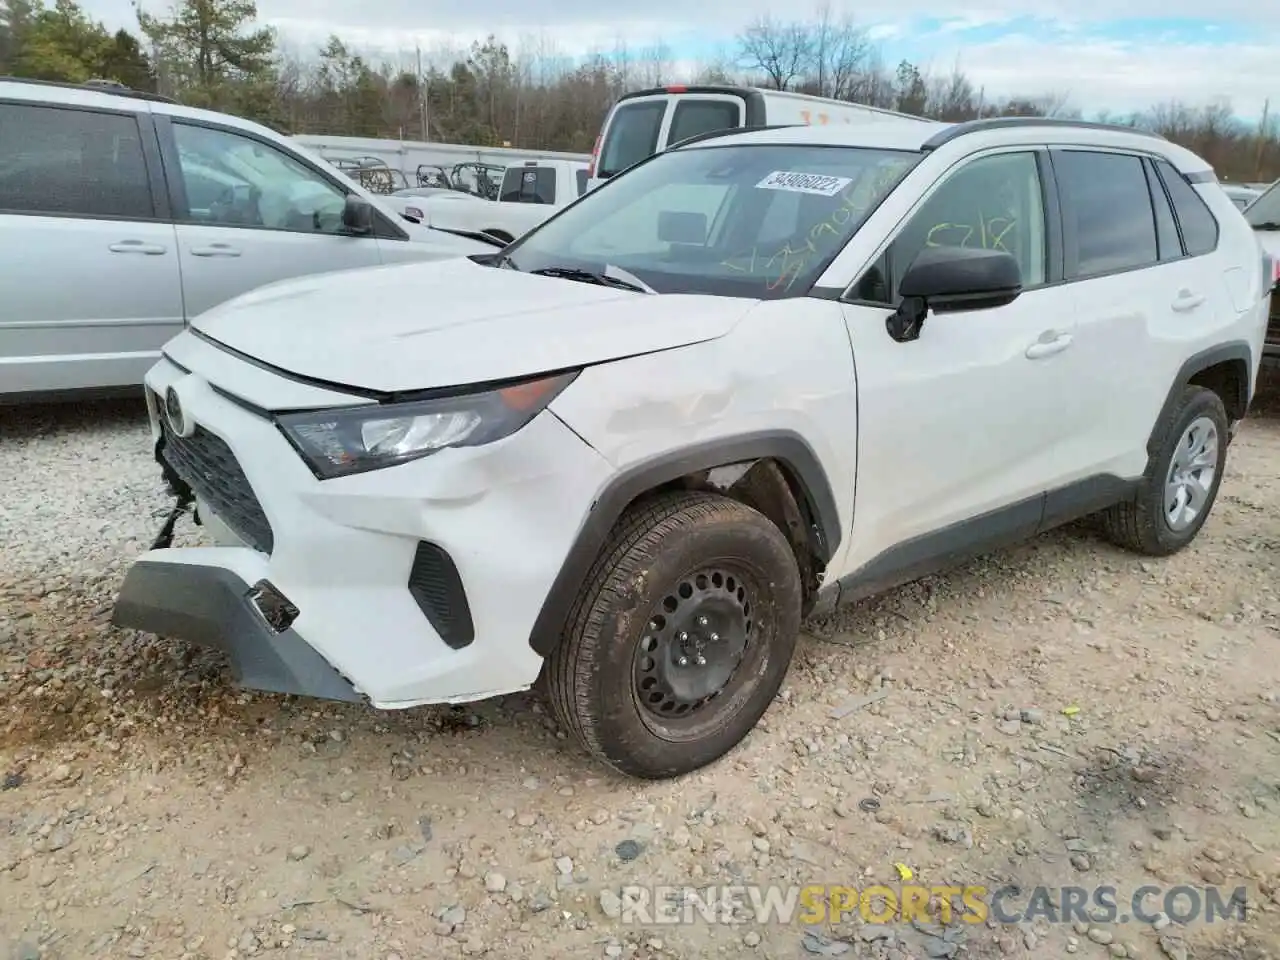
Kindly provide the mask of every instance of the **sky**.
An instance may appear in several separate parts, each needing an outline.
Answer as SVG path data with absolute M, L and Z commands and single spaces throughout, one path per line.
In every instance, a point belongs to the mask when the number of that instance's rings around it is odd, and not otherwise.
M 1104 110 L 1125 113 L 1177 98 L 1199 104 L 1227 99 L 1241 118 L 1257 120 L 1269 96 L 1280 113 L 1280 3 L 1275 0 L 1219 0 L 1211 5 L 1183 0 L 981 0 L 967 10 L 953 0 L 829 0 L 834 15 L 851 14 L 878 44 L 889 66 L 904 58 L 943 73 L 958 65 L 990 97 L 1047 93 L 1067 97 L 1071 106 L 1090 115 Z M 647 0 L 642 5 L 606 4 L 596 0 L 487 0 L 483 3 L 460 3 L 455 0 L 258 0 L 259 20 L 277 28 L 285 47 L 303 51 L 335 33 L 351 47 L 409 61 L 416 45 L 427 52 L 465 46 L 491 32 L 516 49 L 550 48 L 568 58 L 613 49 L 621 37 L 632 51 L 662 43 L 680 70 L 735 52 L 734 36 L 755 17 L 771 13 L 775 19 L 810 19 L 804 7 L 779 7 L 764 0 Z M 135 26 L 131 0 L 80 0 L 86 12 L 113 28 Z M 140 0 L 148 12 L 163 13 L 171 0 Z

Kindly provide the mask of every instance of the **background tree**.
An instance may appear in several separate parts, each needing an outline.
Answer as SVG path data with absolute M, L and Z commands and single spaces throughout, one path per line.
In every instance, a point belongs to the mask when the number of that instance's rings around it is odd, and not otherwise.
M 258 26 L 252 0 L 180 0 L 164 14 L 138 10 L 138 30 L 109 33 L 73 0 L 0 0 L 0 73 L 77 83 L 98 76 L 275 124 L 289 131 L 589 151 L 610 105 L 625 91 L 677 82 L 736 83 L 813 93 L 952 122 L 990 116 L 1075 116 L 1068 93 L 1030 90 L 1003 99 L 990 97 L 958 66 L 939 74 L 906 60 L 887 68 L 877 46 L 859 24 L 822 3 L 809 19 L 759 19 L 746 25 L 731 44 L 681 76 L 670 49 L 660 41 L 640 49 L 620 43 L 577 59 L 566 57 L 544 38 L 528 38 L 514 48 L 492 36 L 468 49 L 408 50 L 386 63 L 334 36 L 318 49 L 285 51 L 272 31 Z M 1198 104 L 1166 102 L 1136 113 L 1103 113 L 1098 119 L 1154 130 L 1206 157 L 1225 180 L 1264 181 L 1280 176 L 1280 119 L 1268 108 L 1260 124 L 1246 124 L 1234 116 L 1229 103 L 1219 100 Z

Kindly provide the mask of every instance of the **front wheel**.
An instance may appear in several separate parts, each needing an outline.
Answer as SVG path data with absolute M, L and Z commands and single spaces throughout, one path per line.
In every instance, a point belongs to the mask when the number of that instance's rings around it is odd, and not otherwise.
M 789 668 L 801 619 L 801 581 L 795 560 L 784 534 L 762 514 L 734 500 L 704 492 L 666 495 L 632 508 L 618 524 L 584 584 L 561 641 L 544 665 L 544 676 L 556 718 L 597 758 L 622 773 L 651 780 L 677 776 L 710 764 L 736 746 L 756 724 L 776 694 Z
M 1119 546 L 1152 557 L 1168 556 L 1183 549 L 1197 536 L 1215 501 L 1225 467 L 1229 425 L 1223 402 L 1217 394 L 1205 387 L 1189 386 L 1184 389 L 1175 408 L 1165 422 L 1151 466 L 1132 501 L 1116 505 L 1103 514 L 1103 527 L 1107 537 Z

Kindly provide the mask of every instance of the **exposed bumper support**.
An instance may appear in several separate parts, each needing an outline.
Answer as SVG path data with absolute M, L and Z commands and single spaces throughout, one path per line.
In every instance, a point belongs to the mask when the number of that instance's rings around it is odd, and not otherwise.
M 237 683 L 251 689 L 343 701 L 364 701 L 351 684 L 291 628 L 275 634 L 250 601 L 251 586 L 234 573 L 220 567 L 141 560 L 130 569 L 114 607 L 112 624 L 220 650 L 229 657 Z

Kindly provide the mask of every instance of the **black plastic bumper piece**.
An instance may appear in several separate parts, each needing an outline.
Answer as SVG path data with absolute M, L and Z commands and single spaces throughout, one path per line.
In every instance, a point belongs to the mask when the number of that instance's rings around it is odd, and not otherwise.
M 473 643 L 475 635 L 474 624 L 464 587 L 455 563 L 447 552 L 436 544 L 420 541 L 416 550 L 407 586 L 411 595 L 433 628 L 448 646 L 456 651 Z
M 229 570 L 207 566 L 140 561 L 130 569 L 114 606 L 112 624 L 219 650 L 227 655 L 238 684 L 249 689 L 358 703 L 365 700 L 346 679 L 292 629 L 275 634 L 250 601 L 251 587 Z

